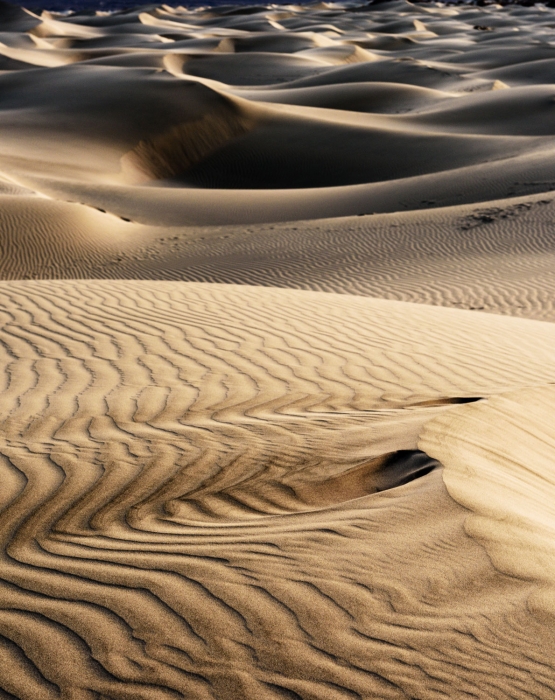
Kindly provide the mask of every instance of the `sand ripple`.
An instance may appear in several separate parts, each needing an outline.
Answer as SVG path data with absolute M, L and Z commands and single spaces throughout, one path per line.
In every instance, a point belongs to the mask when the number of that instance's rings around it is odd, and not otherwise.
M 550 697 L 555 681 L 536 641 L 550 642 L 549 627 L 526 608 L 533 591 L 527 582 L 495 572 L 481 547 L 465 534 L 466 512 L 447 496 L 439 464 L 416 452 L 421 426 L 436 426 L 483 409 L 476 398 L 552 380 L 555 375 L 555 329 L 552 325 L 438 309 L 361 298 L 257 288 L 151 282 L 31 282 L 1 284 L 3 365 L 0 533 L 2 540 L 0 642 L 2 688 L 14 697 L 199 698 L 278 697 L 428 697 L 458 687 L 459 697 L 475 696 L 486 678 L 492 693 L 517 697 L 523 683 L 538 697 Z M 442 453 L 448 490 L 452 491 L 450 458 Z

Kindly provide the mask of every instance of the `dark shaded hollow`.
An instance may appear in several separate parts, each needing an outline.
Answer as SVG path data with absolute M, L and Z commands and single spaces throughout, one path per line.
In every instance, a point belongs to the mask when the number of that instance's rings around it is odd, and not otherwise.
M 295 484 L 294 491 L 297 497 L 306 504 L 318 507 L 334 505 L 405 485 L 412 481 L 428 474 L 435 469 L 442 466 L 437 460 L 433 459 L 423 452 L 416 450 L 401 450 L 396 452 L 383 454 L 368 461 L 352 469 L 319 482 L 307 482 Z
M 422 407 L 432 407 L 446 405 L 463 404 L 475 402 L 482 400 L 483 397 L 450 397 L 448 398 L 433 399 L 414 403 L 409 405 L 414 406 Z
M 375 476 L 375 486 L 377 492 L 383 491 L 407 484 L 428 474 L 436 468 L 441 468 L 441 463 L 437 460 L 432 458 L 422 451 L 416 450 L 400 450 L 393 453 L 388 457 L 378 473 Z

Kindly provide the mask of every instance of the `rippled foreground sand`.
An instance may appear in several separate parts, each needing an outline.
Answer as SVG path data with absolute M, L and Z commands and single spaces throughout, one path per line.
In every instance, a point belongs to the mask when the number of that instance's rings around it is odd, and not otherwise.
M 396 1 L 348 10 L 333 4 L 192 11 L 153 6 L 124 14 L 61 17 L 0 6 L 0 700 L 283 700 L 555 698 L 555 157 L 555 11 L 547 9 L 418 5 Z

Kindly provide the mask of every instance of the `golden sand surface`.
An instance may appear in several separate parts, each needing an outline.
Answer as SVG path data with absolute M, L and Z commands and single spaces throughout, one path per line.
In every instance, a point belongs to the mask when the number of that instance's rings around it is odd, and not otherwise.
M 122 13 L 56 14 L 0 5 L 0 700 L 522 700 L 555 698 L 555 10 L 543 7 L 418 4 L 394 0 L 373 5 L 318 4 L 187 9 L 152 5 Z

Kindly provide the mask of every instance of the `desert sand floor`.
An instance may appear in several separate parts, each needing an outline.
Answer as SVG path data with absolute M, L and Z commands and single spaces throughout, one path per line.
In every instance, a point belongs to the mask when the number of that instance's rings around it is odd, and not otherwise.
M 155 5 L 119 14 L 55 15 L 0 6 L 0 700 L 464 700 L 555 699 L 555 9 L 420 5 L 394 0 L 375 5 L 231 6 L 194 10 Z

